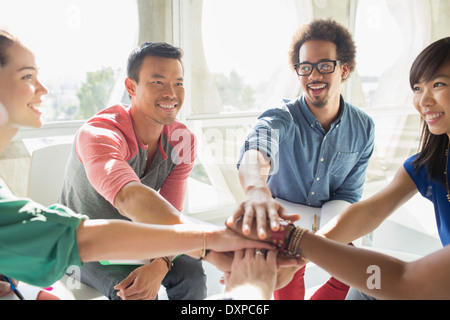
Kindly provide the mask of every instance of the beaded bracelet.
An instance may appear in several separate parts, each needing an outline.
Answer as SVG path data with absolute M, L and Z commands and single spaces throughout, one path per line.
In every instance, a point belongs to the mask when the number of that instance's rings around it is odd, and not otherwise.
M 303 239 L 303 236 L 307 230 L 303 228 L 295 227 L 295 229 L 288 244 L 288 249 L 287 251 L 289 255 L 301 256 L 302 252 L 300 246 L 299 247 L 302 237 Z

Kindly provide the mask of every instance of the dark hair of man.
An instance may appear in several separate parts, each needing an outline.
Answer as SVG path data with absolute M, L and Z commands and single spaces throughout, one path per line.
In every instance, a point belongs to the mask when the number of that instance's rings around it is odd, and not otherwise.
M 306 41 L 315 40 L 321 40 L 333 42 L 337 48 L 337 60 L 340 60 L 342 64 L 346 63 L 349 65 L 350 73 L 354 71 L 356 64 L 355 60 L 356 56 L 356 47 L 351 34 L 347 29 L 335 21 L 330 19 L 322 20 L 324 19 L 316 19 L 310 23 L 301 27 L 295 34 L 292 39 L 290 51 L 289 52 L 290 65 L 293 69 L 295 64 L 299 63 L 299 51 L 301 47 Z
M 0 29 L 0 67 L 1 67 L 7 64 L 8 60 L 8 56 L 6 53 L 7 49 L 13 44 L 19 42 L 18 39 L 6 31 Z
M 427 174 L 431 179 L 445 183 L 445 177 L 444 172 L 446 164 L 445 150 L 448 148 L 449 139 L 447 134 L 435 135 L 431 133 L 426 122 L 422 120 L 422 130 L 419 149 L 420 153 L 413 163 L 418 170 L 425 165 L 427 165 Z M 437 72 L 440 67 L 450 62 L 450 36 L 434 42 L 423 50 L 416 58 L 412 65 L 410 72 L 410 86 L 414 91 L 414 86 L 420 82 L 426 82 L 432 79 L 433 75 Z
M 128 59 L 127 76 L 137 82 L 139 81 L 139 74 L 143 59 L 147 56 L 152 56 L 168 58 L 173 59 L 178 59 L 182 65 L 183 51 L 179 48 L 173 46 L 164 42 L 146 42 L 141 45 L 133 50 Z

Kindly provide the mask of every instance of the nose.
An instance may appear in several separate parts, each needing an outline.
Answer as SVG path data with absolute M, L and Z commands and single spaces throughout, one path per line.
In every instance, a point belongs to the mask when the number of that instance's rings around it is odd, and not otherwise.
M 426 89 L 424 89 L 419 101 L 419 105 L 422 107 L 429 107 L 433 105 L 434 105 L 435 101 L 434 97 L 431 91 L 425 88 Z
M 319 72 L 318 67 L 317 65 L 314 65 L 312 69 L 312 71 L 310 75 L 307 77 L 311 80 L 314 80 L 323 78 L 323 75 Z
M 176 97 L 176 93 L 175 88 L 171 85 L 166 85 L 164 88 L 163 94 L 164 98 L 171 99 L 175 98 Z
M 36 92 L 40 92 L 38 93 L 42 96 L 48 94 L 49 91 L 48 90 L 42 83 L 38 80 L 36 84 Z

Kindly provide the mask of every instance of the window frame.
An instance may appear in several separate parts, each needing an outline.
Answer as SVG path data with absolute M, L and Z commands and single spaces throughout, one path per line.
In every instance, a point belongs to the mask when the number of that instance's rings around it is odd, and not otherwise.
M 192 94 L 191 82 L 192 76 L 191 67 L 193 60 L 189 50 L 188 38 L 184 35 L 183 30 L 188 30 L 190 6 L 190 2 L 181 0 L 172 0 L 172 41 L 174 45 L 183 48 L 185 52 L 184 60 L 185 72 L 185 83 L 186 93 L 184 105 L 179 114 L 179 120 L 191 127 L 200 122 L 204 128 L 213 128 L 218 126 L 222 126 L 226 123 L 240 124 L 247 125 L 253 123 L 262 111 L 246 112 L 232 112 L 221 114 L 192 114 Z M 76 120 L 72 121 L 62 121 L 45 123 L 42 128 L 37 129 L 29 128 L 21 128 L 16 136 L 14 140 L 41 138 L 48 138 L 66 136 L 74 136 L 85 120 Z M 201 219 L 216 219 L 225 218 L 230 215 L 237 205 L 219 205 L 215 207 L 206 207 L 202 209 L 189 210 L 188 195 L 187 193 L 183 212 L 183 214 Z M 349 30 L 353 35 L 355 32 L 355 23 L 358 4 L 358 0 L 351 0 L 349 8 Z M 351 100 L 353 93 L 352 76 L 345 84 L 342 91 L 348 100 Z M 384 110 L 375 110 L 371 116 L 375 117 Z M 413 114 L 412 107 L 409 111 Z M 188 188 L 188 193 L 192 191 Z

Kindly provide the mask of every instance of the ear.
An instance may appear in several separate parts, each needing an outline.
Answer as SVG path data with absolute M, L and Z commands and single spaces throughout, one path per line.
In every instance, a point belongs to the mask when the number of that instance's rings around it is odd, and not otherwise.
M 125 80 L 125 87 L 129 95 L 132 97 L 136 95 L 136 85 L 137 87 L 136 81 L 128 77 Z
M 350 73 L 350 68 L 348 64 L 346 63 L 345 63 L 341 65 L 341 77 L 343 81 L 347 79 Z

